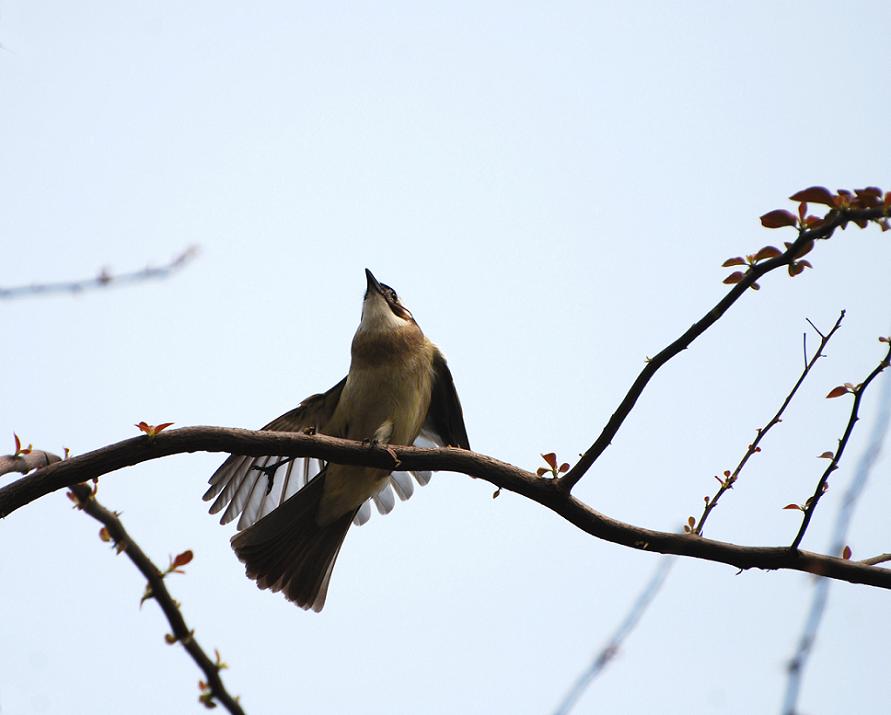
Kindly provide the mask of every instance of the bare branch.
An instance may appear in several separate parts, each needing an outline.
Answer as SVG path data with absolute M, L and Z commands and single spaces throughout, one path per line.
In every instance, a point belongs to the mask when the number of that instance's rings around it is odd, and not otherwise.
M 879 456 L 891 422 L 891 381 L 885 381 L 879 401 L 881 408 L 870 437 L 868 446 L 859 460 L 854 477 L 846 491 L 837 515 L 829 549 L 829 553 L 840 553 L 844 547 L 854 511 Z M 818 579 L 814 585 L 813 598 L 795 652 L 788 665 L 788 676 L 782 711 L 785 715 L 794 715 L 797 709 L 797 703 L 805 671 L 827 604 L 831 582 L 825 579 Z M 885 553 L 859 562 L 868 565 L 874 565 L 891 560 L 891 554 Z
M 723 316 L 726 311 L 762 276 L 780 267 L 791 264 L 805 249 L 806 245 L 816 240 L 829 238 L 838 227 L 846 225 L 849 221 L 860 222 L 881 219 L 884 215 L 884 208 L 878 207 L 867 209 L 831 211 L 825 220 L 816 228 L 800 231 L 797 239 L 780 255 L 751 265 L 744 275 L 718 303 L 677 339 L 648 361 L 595 441 L 578 462 L 559 482 L 565 490 L 570 491 L 610 444 L 650 380 L 660 368 L 679 353 L 688 348 L 690 344 Z
M 619 651 L 623 643 L 636 626 L 663 585 L 676 559 L 672 557 L 660 559 L 651 577 L 630 608 L 625 617 L 607 643 L 594 658 L 587 670 L 580 675 L 555 711 L 555 715 L 567 715 L 587 688 L 612 660 Z
M 163 574 L 129 535 L 117 515 L 106 508 L 95 499 L 94 491 L 84 484 L 75 484 L 70 487 L 77 506 L 104 525 L 119 551 L 123 551 L 146 578 L 148 582 L 146 593 L 156 600 L 167 618 L 172 630 L 173 636 L 189 654 L 205 675 L 209 696 L 218 701 L 233 715 L 245 715 L 238 701 L 228 693 L 219 674 L 220 666 L 209 658 L 195 639 L 193 631 L 187 626 L 177 603 L 166 588 Z
M 77 294 L 87 290 L 167 278 L 182 268 L 198 254 L 198 246 L 190 246 L 167 263 L 159 267 L 149 266 L 141 270 L 117 274 L 113 274 L 103 268 L 96 277 L 81 280 L 44 283 L 36 283 L 8 288 L 0 287 L 0 300 L 5 299 L 10 300 L 25 297 L 63 293 Z
M 875 565 L 886 562 L 891 561 L 891 553 L 884 553 L 879 555 L 869 558 L 861 560 L 860 563 L 868 565 Z
M 730 475 L 726 475 L 718 489 L 711 499 L 706 499 L 705 507 L 698 523 L 692 530 L 696 533 L 701 535 L 706 520 L 724 493 L 732 489 L 749 458 L 760 450 L 759 445 L 766 434 L 777 424 L 781 421 L 781 417 L 814 365 L 823 355 L 823 351 L 831 338 L 840 327 L 846 311 L 842 310 L 832 329 L 825 335 L 808 319 L 809 323 L 821 338 L 820 344 L 815 354 L 806 364 L 798 379 L 776 413 L 763 428 L 758 429 L 755 440 L 749 445 L 741 460 Z
M 891 359 L 891 342 L 883 358 L 863 382 L 853 390 L 854 400 L 847 426 L 829 465 L 821 476 L 813 495 L 804 505 L 803 518 L 800 528 L 790 548 L 797 549 L 804 536 L 818 502 L 826 490 L 828 479 L 831 473 L 836 470 L 858 419 L 859 408 L 863 394 L 871 382 L 888 366 Z
M 209 427 L 191 427 L 166 431 L 152 438 L 143 435 L 47 466 L 0 489 L 0 518 L 46 494 L 125 467 L 174 454 L 198 451 L 223 452 L 253 456 L 265 455 L 314 457 L 329 461 L 391 469 L 394 453 L 404 470 L 437 470 L 458 472 L 486 480 L 497 487 L 514 492 L 545 506 L 592 536 L 640 550 L 682 555 L 729 564 L 738 569 L 793 569 L 851 582 L 891 589 L 891 570 L 783 547 L 748 547 L 694 536 L 651 530 L 617 521 L 599 513 L 569 494 L 552 479 L 539 478 L 530 472 L 488 456 L 455 448 L 430 449 L 396 446 L 387 448 L 319 435 Z

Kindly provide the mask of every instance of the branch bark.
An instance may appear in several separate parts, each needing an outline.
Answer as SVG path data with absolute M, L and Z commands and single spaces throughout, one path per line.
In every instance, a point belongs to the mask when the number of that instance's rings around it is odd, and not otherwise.
M 394 469 L 394 454 L 402 469 L 458 472 L 488 481 L 497 487 L 519 494 L 550 509 L 583 531 L 601 539 L 640 550 L 686 556 L 728 564 L 739 569 L 787 569 L 807 572 L 840 580 L 891 589 L 891 570 L 835 557 L 781 547 L 741 546 L 693 535 L 657 531 L 617 521 L 594 510 L 568 493 L 553 479 L 540 478 L 528 471 L 486 455 L 453 448 L 430 449 L 396 446 L 385 448 L 325 436 L 212 427 L 189 427 L 166 431 L 154 437 L 135 437 L 43 468 L 0 489 L 0 517 L 6 517 L 17 509 L 47 494 L 129 466 L 175 454 L 200 451 L 233 453 L 254 456 L 268 455 L 314 457 L 336 462 Z
M 710 310 L 677 339 L 648 361 L 599 435 L 574 467 L 558 483 L 569 492 L 608 447 L 639 398 L 648 383 L 659 369 L 675 356 L 687 348 L 710 327 L 751 287 L 764 275 L 778 268 L 788 265 L 805 252 L 808 245 L 814 241 L 828 239 L 838 227 L 843 227 L 849 222 L 863 222 L 881 219 L 886 215 L 883 208 L 831 211 L 820 226 L 813 229 L 800 231 L 798 237 L 781 255 L 757 263 L 749 267 L 742 279 Z
M 175 640 L 181 644 L 205 675 L 208 695 L 202 697 L 214 707 L 214 699 L 222 704 L 231 715 L 245 715 L 237 699 L 229 694 L 219 674 L 220 666 L 210 659 L 195 639 L 193 631 L 189 629 L 177 603 L 170 594 L 164 581 L 164 575 L 126 531 L 117 514 L 109 510 L 96 500 L 93 491 L 85 485 L 79 484 L 71 487 L 77 506 L 105 526 L 119 550 L 124 552 L 148 581 L 147 594 L 156 601 L 164 613 L 171 627 Z

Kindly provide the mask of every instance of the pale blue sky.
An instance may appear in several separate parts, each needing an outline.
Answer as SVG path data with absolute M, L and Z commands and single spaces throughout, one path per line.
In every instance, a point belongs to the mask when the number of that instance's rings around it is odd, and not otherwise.
M 11 450 L 13 430 L 42 448 L 80 453 L 135 434 L 134 421 L 257 427 L 344 376 L 368 266 L 396 290 L 451 361 L 473 448 L 531 469 L 551 449 L 568 461 L 590 444 L 643 364 L 724 294 L 722 260 L 790 237 L 761 229 L 756 218 L 805 185 L 891 187 L 886 87 L 891 6 L 881 3 L 288 3 L 6 2 L 0 8 L 0 285 L 70 278 L 164 262 L 193 243 L 201 257 L 171 281 L 112 291 L 0 304 L 5 331 L 0 436 Z M 323 614 L 307 614 L 248 581 L 200 495 L 221 456 L 198 454 L 146 465 L 102 479 L 100 494 L 157 562 L 187 547 L 197 554 L 186 575 L 169 583 L 205 648 L 219 647 L 231 667 L 224 676 L 249 713 L 548 713 L 617 623 L 653 569 L 655 557 L 594 540 L 535 504 L 460 475 L 442 474 L 394 512 L 349 533 Z M 876 336 L 889 332 L 888 237 L 850 228 L 809 256 L 816 268 L 793 281 L 775 274 L 657 377 L 613 445 L 577 489 L 580 497 L 608 515 L 652 528 L 678 529 L 774 411 L 800 370 L 805 317 L 828 329 L 842 307 L 849 318 L 785 419 L 709 521 L 709 536 L 754 546 L 789 543 L 799 517 L 779 507 L 808 497 L 848 415 L 845 401 L 821 399 L 832 385 L 863 379 L 882 355 Z M 0 712 L 9 713 L 199 712 L 196 670 L 185 654 L 164 644 L 165 622 L 152 603 L 139 610 L 141 577 L 97 539 L 98 525 L 54 494 L 0 522 Z M 747 572 L 685 559 L 613 665 L 579 703 L 577 712 L 744 713 L 778 711 L 789 657 L 810 595 L 808 576 Z M 841 584 L 836 586 L 800 703 L 807 712 L 875 712 L 889 664 L 888 592 Z M 889 457 L 881 459 L 850 539 L 856 559 L 888 550 Z M 869 430 L 861 430 L 816 516 L 804 548 L 824 549 L 843 487 Z M 876 412 L 867 395 L 864 419 Z

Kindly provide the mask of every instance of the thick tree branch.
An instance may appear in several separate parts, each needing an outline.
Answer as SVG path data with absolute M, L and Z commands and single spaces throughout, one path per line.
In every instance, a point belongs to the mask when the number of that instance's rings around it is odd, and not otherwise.
M 315 457 L 329 461 L 393 469 L 395 456 L 404 470 L 437 470 L 458 472 L 486 480 L 498 487 L 517 493 L 545 506 L 587 533 L 607 541 L 642 550 L 681 555 L 729 564 L 740 569 L 793 569 L 851 582 L 891 589 L 891 570 L 783 547 L 745 547 L 695 536 L 651 530 L 617 521 L 597 512 L 569 494 L 552 479 L 540 478 L 527 471 L 485 455 L 454 448 L 433 449 L 393 446 L 385 448 L 325 436 L 209 427 L 191 427 L 166 431 L 152 438 L 144 436 L 123 441 L 43 468 L 0 489 L 0 517 L 5 517 L 17 509 L 46 494 L 128 466 L 174 454 L 199 451 L 224 452 L 255 456 L 269 455 Z
M 567 491 L 571 490 L 610 444 L 650 380 L 661 367 L 683 350 L 721 318 L 726 311 L 762 276 L 776 269 L 790 264 L 803 253 L 811 242 L 829 238 L 837 228 L 850 222 L 878 220 L 885 216 L 885 210 L 879 207 L 867 209 L 831 211 L 822 224 L 813 229 L 800 231 L 797 239 L 779 256 L 758 262 L 749 267 L 742 279 L 710 310 L 677 339 L 648 361 L 599 435 L 579 461 L 558 483 Z
M 166 588 L 163 574 L 126 531 L 118 516 L 97 501 L 92 490 L 84 484 L 71 485 L 76 505 L 105 526 L 109 535 L 119 549 L 123 551 L 149 582 L 146 593 L 156 600 L 168 620 L 175 638 L 183 647 L 202 671 L 206 679 L 208 700 L 212 698 L 220 703 L 233 715 L 245 715 L 238 701 L 229 694 L 219 674 L 220 666 L 210 659 L 194 638 L 194 634 L 187 625 L 177 603 Z

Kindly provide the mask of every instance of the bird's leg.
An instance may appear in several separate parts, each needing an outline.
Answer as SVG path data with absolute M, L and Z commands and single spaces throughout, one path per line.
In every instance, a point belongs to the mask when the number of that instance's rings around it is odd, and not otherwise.
M 287 464 L 295 460 L 298 457 L 289 457 L 269 465 L 263 466 L 254 465 L 250 468 L 252 469 L 260 471 L 267 477 L 268 482 L 265 490 L 267 497 L 270 493 L 274 483 L 274 477 L 275 473 L 280 466 Z
M 400 462 L 396 453 L 388 444 L 393 430 L 393 425 L 391 420 L 386 420 L 380 425 L 371 438 L 368 438 L 362 441 L 371 448 L 380 447 L 384 447 L 388 453 L 392 458 L 394 463 L 393 468 L 398 467 Z

